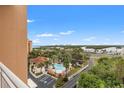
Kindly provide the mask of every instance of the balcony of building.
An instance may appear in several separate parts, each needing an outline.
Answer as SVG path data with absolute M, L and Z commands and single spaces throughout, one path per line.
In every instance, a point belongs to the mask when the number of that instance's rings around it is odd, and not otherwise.
M 0 88 L 28 88 L 28 85 L 27 85 L 18 77 L 8 68 L 3 64 L 0 62 Z

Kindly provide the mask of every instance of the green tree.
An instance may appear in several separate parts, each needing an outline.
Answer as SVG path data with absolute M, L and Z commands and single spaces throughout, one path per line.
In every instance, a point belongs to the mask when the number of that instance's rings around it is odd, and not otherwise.
M 68 69 L 69 67 L 70 62 L 71 64 L 72 59 L 70 54 L 69 53 L 65 53 L 63 57 L 63 64 L 65 68 L 66 66 L 66 76 L 67 74 Z
M 109 63 L 110 62 L 108 57 L 102 57 L 98 59 L 98 63 L 101 64 L 108 65 Z
M 83 56 L 83 54 L 82 56 L 83 50 L 80 48 L 73 48 L 72 53 L 72 55 L 73 59 L 77 60 L 81 60 Z
M 105 82 L 100 79 L 100 78 L 95 75 L 87 73 L 82 73 L 78 81 L 78 87 L 81 88 L 103 88 L 105 86 Z
M 57 55 L 53 55 L 51 59 L 53 60 L 53 64 L 54 63 L 58 62 L 58 56 Z
M 115 71 L 115 62 L 117 62 L 118 64 L 119 60 L 118 62 L 116 58 L 116 60 L 113 58 L 101 58 L 98 60 L 98 64 L 92 68 L 89 72 L 90 73 L 96 75 L 102 80 L 105 82 L 105 87 L 112 87 L 110 88 L 118 87 L 122 87 L 118 80 L 117 79 Z
M 62 87 L 65 83 L 66 82 L 69 80 L 65 77 L 63 78 L 64 77 L 59 77 L 56 82 L 55 87 L 57 88 Z
M 66 70 L 69 66 L 69 61 L 70 63 L 68 56 L 66 54 L 63 59 L 63 64 L 66 68 Z
M 116 70 L 115 70 L 117 78 L 120 82 L 124 84 L 124 59 L 121 58 L 117 61 L 119 62 L 116 64 Z
M 32 52 L 29 53 L 29 58 L 28 56 L 29 60 L 31 58 L 35 58 L 39 56 L 42 56 L 43 55 L 41 51 L 41 50 L 38 49 L 38 50 L 33 49 Z
M 89 55 L 87 54 L 82 53 L 82 59 L 84 63 L 87 63 L 89 59 Z

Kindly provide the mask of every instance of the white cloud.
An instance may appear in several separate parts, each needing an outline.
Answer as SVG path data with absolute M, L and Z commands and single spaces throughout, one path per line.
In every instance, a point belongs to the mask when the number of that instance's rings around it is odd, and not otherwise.
M 69 35 L 73 33 L 75 31 L 68 31 L 66 32 L 61 32 L 58 34 L 47 33 L 37 34 L 36 37 L 60 37 L 60 35 Z M 54 38 L 54 40 L 59 40 L 56 38 Z
M 30 23 L 34 22 L 34 20 L 27 19 L 27 22 Z
M 54 38 L 55 41 L 59 40 L 57 39 L 59 38 Z
M 81 45 L 81 43 L 72 43 L 69 45 Z
M 61 32 L 58 34 L 63 35 L 69 35 L 73 33 L 75 31 L 68 31 L 66 32 Z
M 91 41 L 97 38 L 93 36 L 91 37 L 85 38 L 84 41 Z
M 110 41 L 110 38 L 105 38 L 106 41 Z
M 38 34 L 37 37 L 54 37 L 56 35 L 48 33 L 43 33 L 45 34 Z
M 102 43 L 105 45 L 109 45 L 110 44 L 106 42 Z
M 121 45 L 123 43 L 119 42 L 114 42 L 113 45 Z
M 37 34 L 36 37 L 59 37 L 59 35 L 50 33 L 44 33 L 40 34 Z
M 121 31 L 121 33 L 124 33 L 124 31 Z
M 34 44 L 38 44 L 42 42 L 38 39 L 34 39 L 33 42 Z

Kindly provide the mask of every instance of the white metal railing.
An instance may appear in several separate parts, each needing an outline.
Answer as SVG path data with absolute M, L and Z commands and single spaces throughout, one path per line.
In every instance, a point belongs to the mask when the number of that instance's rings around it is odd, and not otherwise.
M 3 64 L 0 62 L 0 87 L 3 88 L 28 88 L 28 86 L 20 79 L 10 70 Z

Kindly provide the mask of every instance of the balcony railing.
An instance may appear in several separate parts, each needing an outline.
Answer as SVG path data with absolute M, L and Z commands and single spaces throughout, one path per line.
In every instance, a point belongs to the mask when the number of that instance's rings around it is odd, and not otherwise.
M 0 62 L 0 88 L 28 88 L 28 86 L 21 80 L 10 70 L 3 64 Z

